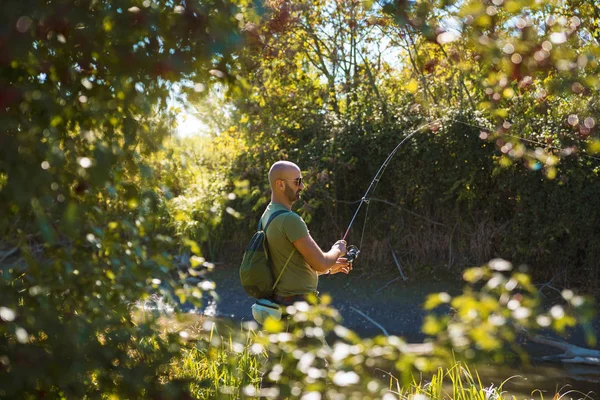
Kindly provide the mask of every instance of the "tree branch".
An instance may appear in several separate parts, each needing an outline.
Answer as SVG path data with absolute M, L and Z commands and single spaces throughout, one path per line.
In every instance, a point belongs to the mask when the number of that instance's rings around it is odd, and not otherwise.
M 563 341 L 559 341 L 538 335 L 528 337 L 533 342 L 558 348 L 565 351 L 562 355 L 547 356 L 542 358 L 548 360 L 552 360 L 552 359 L 567 363 L 572 363 L 594 365 L 600 366 L 600 350 L 597 350 L 580 347 Z

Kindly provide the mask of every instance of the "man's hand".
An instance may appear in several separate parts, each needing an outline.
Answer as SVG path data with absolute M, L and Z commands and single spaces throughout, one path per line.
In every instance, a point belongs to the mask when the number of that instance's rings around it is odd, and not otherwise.
M 345 257 L 341 257 L 336 260 L 336 264 L 329 270 L 332 275 L 340 272 L 347 274 L 352 270 L 352 264 L 347 262 L 349 261 Z
M 337 247 L 340 251 L 340 255 L 345 255 L 346 253 L 346 241 L 344 240 L 340 240 L 336 241 L 332 247 L 332 248 L 336 248 Z

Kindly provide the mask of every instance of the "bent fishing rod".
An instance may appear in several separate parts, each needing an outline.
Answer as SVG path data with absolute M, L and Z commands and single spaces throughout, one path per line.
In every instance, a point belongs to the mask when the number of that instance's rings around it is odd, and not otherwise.
M 377 172 L 360 201 L 358 206 L 342 239 L 345 240 L 363 204 L 369 202 L 369 194 L 374 191 L 390 161 L 403 144 L 419 131 L 433 124 L 441 122 L 442 118 L 437 119 L 429 122 L 415 129 L 400 141 L 397 145 L 389 154 Z M 360 251 L 355 245 L 350 245 L 347 250 L 346 257 L 351 264 L 358 256 Z M 364 234 L 364 228 L 363 230 L 363 236 Z M 361 245 L 362 243 L 362 237 L 361 239 Z

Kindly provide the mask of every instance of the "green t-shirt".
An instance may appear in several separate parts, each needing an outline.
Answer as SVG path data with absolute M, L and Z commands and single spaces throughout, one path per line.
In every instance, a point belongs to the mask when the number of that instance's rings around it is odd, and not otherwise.
M 293 211 L 276 217 L 269 226 L 266 235 L 274 272 L 274 277 L 276 281 L 291 253 L 293 253 L 275 289 L 275 294 L 281 296 L 301 295 L 317 291 L 318 275 L 305 260 L 303 256 L 293 246 L 292 242 L 309 234 L 306 224 L 300 216 Z M 272 214 L 279 210 L 289 210 L 284 205 L 270 202 L 262 217 L 263 227 Z

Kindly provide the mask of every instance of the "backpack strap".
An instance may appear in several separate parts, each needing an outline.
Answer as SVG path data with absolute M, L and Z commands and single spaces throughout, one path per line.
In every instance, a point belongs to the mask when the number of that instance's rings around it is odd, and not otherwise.
M 273 286 L 271 290 L 274 291 L 274 290 L 282 276 L 292 256 L 296 250 L 295 247 L 290 254 L 290 255 L 286 261 L 283 268 Z
M 282 214 L 292 212 L 288 210 L 280 210 L 275 212 L 274 212 L 269 218 L 266 225 L 265 226 L 264 231 L 266 232 L 267 229 L 271 222 L 278 216 Z M 259 221 L 257 228 L 258 231 L 263 230 L 262 227 L 262 218 L 260 218 Z
M 267 222 L 267 223 L 264 229 L 265 235 L 266 237 L 266 232 L 268 227 L 273 220 L 278 216 L 282 214 L 291 212 L 292 211 L 284 210 L 279 210 L 272 214 Z M 276 286 L 281 278 L 291 258 L 295 251 L 295 247 L 292 251 L 280 273 L 271 290 L 274 290 Z M 259 221 L 257 230 L 261 230 L 262 226 L 262 217 Z

